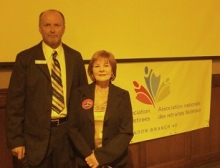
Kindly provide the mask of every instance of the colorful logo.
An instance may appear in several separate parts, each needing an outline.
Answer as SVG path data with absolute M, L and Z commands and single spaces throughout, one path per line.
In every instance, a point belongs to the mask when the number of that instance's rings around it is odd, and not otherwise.
M 167 80 L 161 81 L 161 76 L 156 76 L 152 69 L 149 70 L 147 66 L 145 68 L 145 74 L 146 76 L 144 78 L 146 86 L 145 87 L 141 85 L 136 81 L 133 81 L 134 89 L 136 93 L 136 99 L 141 102 L 145 104 L 153 105 L 155 108 L 155 104 L 163 100 L 171 93 L 170 88 L 170 80 L 169 78 L 165 79 Z

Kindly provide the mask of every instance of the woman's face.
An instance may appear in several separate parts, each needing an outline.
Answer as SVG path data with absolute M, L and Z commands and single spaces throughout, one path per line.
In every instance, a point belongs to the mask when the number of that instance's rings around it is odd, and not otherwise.
M 108 82 L 108 84 L 112 75 L 112 68 L 108 60 L 109 59 L 103 58 L 99 58 L 94 62 L 93 67 L 93 74 L 96 81 L 97 82 Z

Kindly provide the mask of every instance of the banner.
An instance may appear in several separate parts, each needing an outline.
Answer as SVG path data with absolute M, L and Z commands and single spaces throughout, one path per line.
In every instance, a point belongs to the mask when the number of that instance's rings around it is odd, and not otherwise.
M 131 97 L 133 112 L 134 136 L 131 143 L 134 143 L 157 138 L 173 135 L 198 129 L 209 126 L 210 110 L 211 85 L 212 65 L 212 60 L 197 60 L 195 61 L 185 61 L 153 62 L 121 64 L 118 64 L 117 77 L 113 83 L 129 91 Z

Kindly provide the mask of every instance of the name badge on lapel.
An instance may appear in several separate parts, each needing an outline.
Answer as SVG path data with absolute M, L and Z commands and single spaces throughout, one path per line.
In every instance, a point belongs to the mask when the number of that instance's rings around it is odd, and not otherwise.
M 46 61 L 47 60 L 35 60 L 35 64 L 47 64 Z

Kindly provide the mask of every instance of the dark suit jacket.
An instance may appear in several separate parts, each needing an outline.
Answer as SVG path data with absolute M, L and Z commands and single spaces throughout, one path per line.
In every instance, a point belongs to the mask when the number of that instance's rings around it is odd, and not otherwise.
M 104 119 L 103 130 L 103 139 L 102 141 L 103 147 L 95 149 L 94 145 L 94 119 L 93 110 L 95 83 L 78 88 L 74 92 L 71 96 L 69 105 L 69 109 L 71 112 L 68 119 L 69 131 L 69 135 L 75 146 L 79 152 L 79 157 L 78 159 L 81 166 L 86 163 L 83 160 L 92 153 L 92 150 L 96 149 L 95 150 L 95 155 L 100 165 L 110 165 L 114 167 L 117 166 L 126 164 L 127 154 L 127 148 L 133 136 L 133 125 L 132 110 L 129 92 L 118 87 L 110 83 L 106 112 Z M 87 100 L 87 103 L 84 101 Z
M 45 60 L 42 48 L 42 43 L 40 42 L 39 44 L 18 54 L 16 60 L 10 82 L 8 91 L 6 107 L 6 130 L 8 147 L 11 149 L 20 146 L 26 146 L 26 153 L 29 163 L 36 166 L 42 160 L 45 155 L 49 140 L 51 120 L 51 112 L 52 92 L 51 79 L 47 64 L 36 64 L 34 60 Z M 63 43 L 64 54 L 65 54 L 66 67 L 67 105 L 71 90 L 83 85 L 87 84 L 87 79 L 85 69 L 81 55 L 78 51 L 72 49 Z

